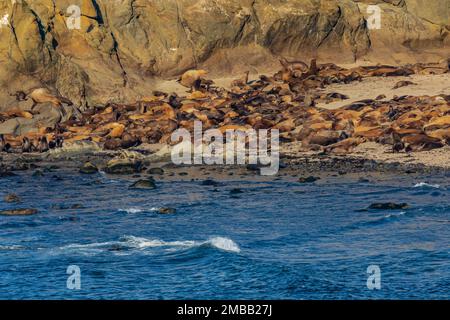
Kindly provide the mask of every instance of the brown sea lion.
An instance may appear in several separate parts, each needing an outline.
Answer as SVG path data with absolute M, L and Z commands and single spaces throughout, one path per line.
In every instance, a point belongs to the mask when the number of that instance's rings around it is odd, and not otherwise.
M 248 83 L 249 79 L 249 75 L 250 71 L 246 71 L 243 77 L 239 79 L 233 80 L 231 83 L 231 87 L 245 87 Z
M 38 152 L 43 153 L 48 151 L 49 149 L 48 141 L 46 136 L 42 136 L 39 140 L 37 148 Z
M 297 70 L 304 72 L 308 71 L 309 67 L 308 66 L 305 62 L 301 61 L 289 61 L 285 58 L 282 58 L 279 60 L 281 65 L 286 69 L 290 69 L 294 71 Z
M 0 134 L 0 152 L 9 152 L 11 149 L 11 144 L 7 143 L 5 139 L 3 134 Z
M 169 97 L 168 104 L 173 107 L 173 108 L 178 109 L 182 106 L 182 101 L 178 96 L 176 93 L 172 93 Z
M 207 75 L 207 71 L 203 70 L 189 70 L 184 73 L 177 81 L 179 83 L 183 86 L 188 88 L 191 90 L 188 92 L 193 92 L 195 88 L 195 90 L 199 90 L 201 85 L 202 79 Z
M 54 140 L 50 141 L 49 140 L 48 146 L 49 144 L 49 149 L 51 149 L 62 148 L 64 139 L 62 136 L 56 136 Z
M 120 139 L 116 138 L 114 138 L 108 137 L 106 141 L 104 143 L 104 148 L 107 150 L 116 150 L 120 149 L 122 145 L 122 141 Z
M 24 137 L 23 139 L 22 148 L 22 152 L 25 153 L 29 153 L 33 152 L 35 148 L 34 146 L 28 137 Z
M 422 133 L 423 134 L 416 134 L 405 136 L 402 139 L 406 146 L 405 150 L 408 152 L 415 151 L 426 151 L 434 149 L 443 147 L 444 145 L 440 139 L 431 137 L 427 135 Z
M 391 135 L 392 143 L 392 152 L 395 153 L 402 151 L 404 148 L 405 150 L 405 145 L 401 139 L 401 137 L 398 133 L 393 130 L 392 131 Z
M 121 147 L 125 149 L 138 146 L 141 143 L 140 139 L 134 136 L 127 132 L 126 132 L 122 135 L 121 142 Z
M 37 104 L 46 103 L 50 103 L 54 106 L 60 109 L 63 116 L 67 114 L 66 113 L 63 107 L 63 103 L 68 104 L 66 105 L 72 106 L 73 104 L 70 100 L 66 98 L 59 95 L 52 94 L 49 89 L 45 88 L 36 88 L 27 93 L 20 91 L 16 92 L 16 98 L 19 102 L 25 95 L 25 100 L 30 97 L 33 102 L 31 109 L 33 111 Z
M 308 70 L 305 74 L 306 78 L 308 76 L 314 75 L 317 75 L 318 73 L 317 61 L 316 59 L 312 59 L 310 63 L 309 69 Z
M 406 81 L 401 81 L 397 82 L 393 88 L 393 89 L 397 89 L 399 88 L 408 86 L 413 85 L 417 85 L 417 84 L 411 81 L 408 81 L 404 80 Z
M 327 146 L 324 151 L 328 153 L 332 152 L 333 153 L 348 153 L 352 152 L 355 147 L 364 142 L 365 142 L 365 138 L 357 137 L 355 138 L 351 137 L 353 138 L 348 138 L 331 145 Z

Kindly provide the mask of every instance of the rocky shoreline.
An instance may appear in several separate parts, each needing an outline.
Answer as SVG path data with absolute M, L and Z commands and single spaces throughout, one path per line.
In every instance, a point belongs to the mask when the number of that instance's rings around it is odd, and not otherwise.
M 204 70 L 191 70 L 182 75 L 178 82 L 190 90 L 188 94 L 181 95 L 159 91 L 130 104 L 110 103 L 90 109 L 77 116 L 70 113 L 58 116 L 58 108 L 70 112 L 72 105 L 62 106 L 68 99 L 52 94 L 50 90 L 38 89 L 29 94 L 18 92 L 18 104 L 33 102 L 33 106 L 47 106 L 55 114 L 51 118 L 52 124 L 41 122 L 46 115 L 42 108 L 37 116 L 30 111 L 11 111 L 0 114 L 0 144 L 1 176 L 14 171 L 54 167 L 69 168 L 89 172 L 102 171 L 113 174 L 141 174 L 156 162 L 170 167 L 172 146 L 181 141 L 173 141 L 174 134 L 180 129 L 196 137 L 197 124 L 201 124 L 199 133 L 211 129 L 223 136 L 230 131 L 247 134 L 251 131 L 266 130 L 279 132 L 282 169 L 289 168 L 293 171 L 314 172 L 424 172 L 446 172 L 449 168 L 446 161 L 450 145 L 450 97 L 446 88 L 439 94 L 432 96 L 401 95 L 388 99 L 385 94 L 348 103 L 336 109 L 325 108 L 317 105 L 349 100 L 349 96 L 336 92 L 328 92 L 324 89 L 336 84 L 351 86 L 368 79 L 403 79 L 413 75 L 448 75 L 450 70 L 450 58 L 437 63 L 391 66 L 381 65 L 344 68 L 331 63 L 319 64 L 313 58 L 310 63 L 280 59 L 282 70 L 271 76 L 261 75 L 255 80 L 250 80 L 248 71 L 243 78 L 233 80 L 229 89 L 215 85 Z M 408 79 L 396 82 L 392 90 L 417 85 Z M 248 165 L 242 175 L 259 173 L 260 167 Z M 232 174 L 233 167 L 224 166 L 223 170 Z
M 450 167 L 444 164 L 438 165 L 430 163 L 407 161 L 400 159 L 381 160 L 362 154 L 338 155 L 304 152 L 293 153 L 282 148 L 280 156 L 280 169 L 277 175 L 271 176 L 260 176 L 260 167 L 255 165 L 175 165 L 170 160 L 170 150 L 167 146 L 155 145 L 138 150 L 120 151 L 97 150 L 57 151 L 53 150 L 46 153 L 12 154 L 0 153 L 0 178 L 14 175 L 20 172 L 32 172 L 36 175 L 42 175 L 48 172 L 78 172 L 82 174 L 94 174 L 100 172 L 112 175 L 122 176 L 126 178 L 152 176 L 172 180 L 189 180 L 206 176 L 211 176 L 218 180 L 239 179 L 251 179 L 272 180 L 287 177 L 303 177 L 327 175 L 336 176 L 344 176 L 348 174 L 357 174 L 362 176 L 373 173 L 396 175 L 397 174 L 422 175 L 446 175 L 450 173 Z M 448 154 L 446 150 L 442 152 Z

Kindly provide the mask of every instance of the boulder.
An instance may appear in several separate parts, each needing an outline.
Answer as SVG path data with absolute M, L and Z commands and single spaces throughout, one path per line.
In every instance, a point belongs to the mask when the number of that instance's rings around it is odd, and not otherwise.
M 98 169 L 95 165 L 90 162 L 86 162 L 80 169 L 80 173 L 87 174 L 94 174 L 98 172 L 99 171 Z
M 112 160 L 108 162 L 105 168 L 105 172 L 111 174 L 131 174 L 140 172 L 142 168 L 142 162 L 130 159 L 112 159 Z
M 132 189 L 156 189 L 156 185 L 155 181 L 151 178 L 147 179 L 138 180 L 129 187 Z
M 371 210 L 395 210 L 406 209 L 410 206 L 406 203 L 394 203 L 389 202 L 385 203 L 374 203 L 370 205 L 368 209 Z

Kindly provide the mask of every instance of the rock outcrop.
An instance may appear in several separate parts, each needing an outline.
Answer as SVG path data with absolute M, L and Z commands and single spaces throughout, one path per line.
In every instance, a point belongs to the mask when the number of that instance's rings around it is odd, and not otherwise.
M 349 63 L 366 58 L 373 62 L 400 63 L 442 59 L 450 45 L 449 0 L 422 1 L 416 0 L 194 0 L 0 0 L 0 110 L 17 107 L 17 103 L 9 94 L 16 91 L 44 85 L 54 88 L 82 109 L 99 103 L 128 101 L 150 94 L 156 78 L 172 77 L 190 68 L 202 67 L 216 73 L 233 73 L 244 67 L 256 72 L 273 67 L 279 56 L 304 59 L 312 57 L 333 62 Z M 366 21 L 369 17 L 367 6 L 376 4 L 381 8 L 381 29 L 368 30 Z M 77 5 L 80 10 L 78 19 Z

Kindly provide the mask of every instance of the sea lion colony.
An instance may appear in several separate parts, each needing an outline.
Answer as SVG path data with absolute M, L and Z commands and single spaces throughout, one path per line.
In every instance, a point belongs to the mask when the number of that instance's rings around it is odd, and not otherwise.
M 0 151 L 13 152 L 44 152 L 52 148 L 61 147 L 63 143 L 84 140 L 95 141 L 108 150 L 126 149 L 145 143 L 169 143 L 172 132 L 178 128 L 193 130 L 194 121 L 202 121 L 204 130 L 217 127 L 223 132 L 228 129 L 241 130 L 252 129 L 279 129 L 282 142 L 302 141 L 303 150 L 343 153 L 351 152 L 354 147 L 368 140 L 391 145 L 393 152 L 405 152 L 427 150 L 450 144 L 450 95 L 430 96 L 401 96 L 389 101 L 382 101 L 384 97 L 356 102 L 334 110 L 315 107 L 318 102 L 330 102 L 349 98 L 339 93 L 324 93 L 322 89 L 333 83 L 349 83 L 371 77 L 407 76 L 414 74 L 440 74 L 449 72 L 449 59 L 440 63 L 407 65 L 402 67 L 380 65 L 345 69 L 331 63 L 318 65 L 314 59 L 309 65 L 301 61 L 291 61 L 281 59 L 282 70 L 271 76 L 261 75 L 257 80 L 249 81 L 247 72 L 242 78 L 233 80 L 231 90 L 215 87 L 204 70 L 190 70 L 179 79 L 179 83 L 191 90 L 186 96 L 156 92 L 131 104 L 110 103 L 89 109 L 80 116 L 59 124 L 54 128 L 42 128 L 25 136 L 0 135 Z M 0 113 L 0 122 L 15 117 L 33 117 L 32 113 L 23 112 Z M 398 87 L 413 83 L 398 83 Z M 25 95 L 19 92 L 18 101 Z

